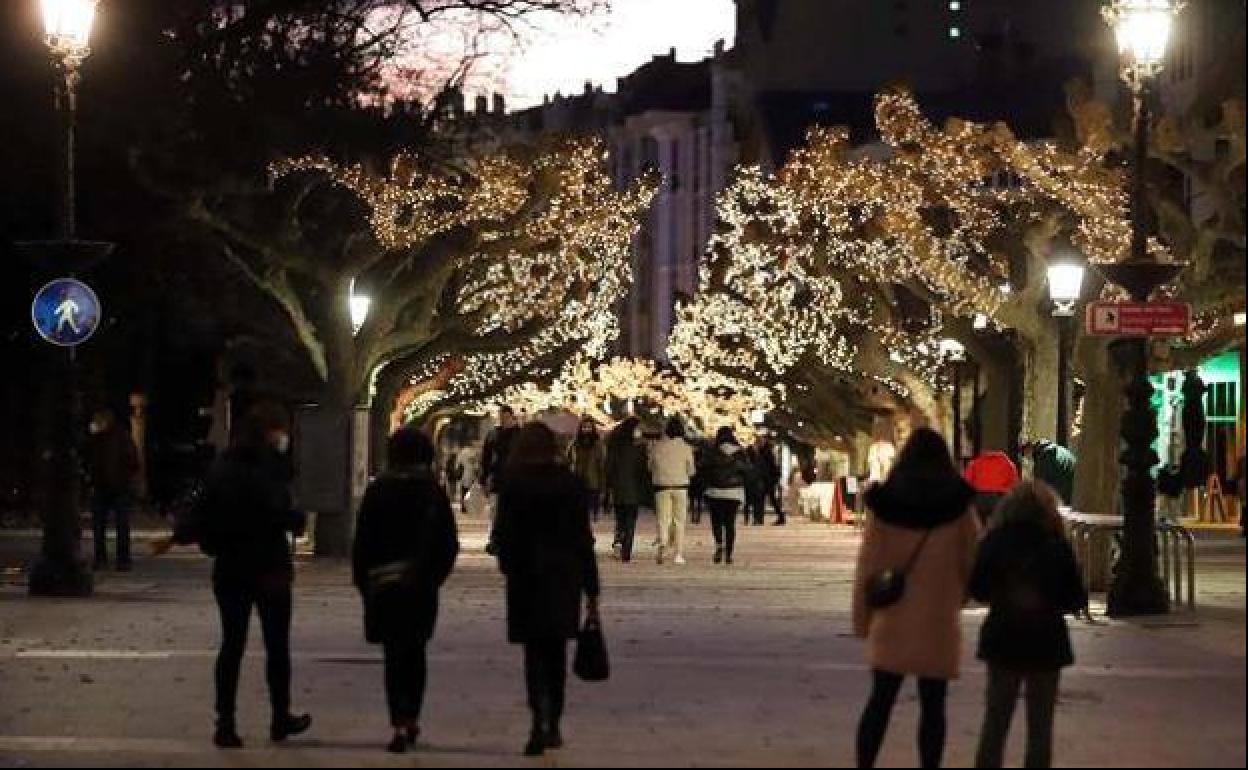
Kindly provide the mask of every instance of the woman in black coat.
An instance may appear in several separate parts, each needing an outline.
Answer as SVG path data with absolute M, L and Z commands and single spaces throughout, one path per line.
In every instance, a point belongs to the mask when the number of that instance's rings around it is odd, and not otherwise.
M 388 471 L 369 485 L 360 508 L 354 548 L 353 579 L 364 600 L 367 641 L 384 646 L 385 681 L 393 738 L 387 750 L 400 754 L 414 746 L 420 733 L 419 725 L 427 677 L 426 645 L 433 635 L 438 611 L 438 592 L 453 568 L 459 549 L 457 530 L 448 497 L 433 475 L 434 446 L 428 437 L 414 429 L 396 431 L 388 443 Z
M 977 767 L 1001 767 L 1009 727 L 1020 692 L 1025 685 L 1028 729 L 1025 767 L 1051 767 L 1053 723 L 1061 669 L 1073 664 L 1074 656 L 1065 616 L 1087 607 L 1088 597 L 1072 549 L 1065 536 L 1055 492 L 1041 482 L 1018 485 L 999 505 L 993 527 L 981 543 L 969 590 L 975 600 L 991 605 L 981 633 L 978 655 L 989 667 L 986 713 L 977 759 Z
M 173 544 L 198 544 L 214 561 L 213 586 L 222 625 L 222 639 L 215 670 L 217 724 L 213 741 L 221 749 L 239 749 L 244 745 L 236 730 L 235 712 L 238 683 L 253 607 L 260 617 L 266 651 L 266 671 L 272 711 L 270 738 L 277 743 L 304 732 L 312 725 L 310 716 L 290 714 L 292 589 L 294 577 L 291 536 L 303 533 L 306 517 L 293 507 L 289 486 L 292 476 L 289 458 L 289 429 L 285 410 L 270 402 L 253 404 L 232 438 L 233 444 L 210 471 L 204 491 L 186 520 L 180 522 L 171 540 L 156 545 L 158 553 Z
M 524 753 L 531 757 L 562 746 L 560 723 L 563 711 L 567 669 L 567 641 L 576 637 L 581 627 L 581 601 L 585 596 L 589 617 L 597 617 L 600 586 L 588 509 L 588 495 L 581 481 L 569 470 L 556 462 L 557 446 L 554 434 L 542 423 L 532 423 L 522 428 L 512 449 L 501 487 L 496 527 L 497 557 L 506 582 L 508 636 L 511 643 L 524 645 L 526 681 L 533 728 Z

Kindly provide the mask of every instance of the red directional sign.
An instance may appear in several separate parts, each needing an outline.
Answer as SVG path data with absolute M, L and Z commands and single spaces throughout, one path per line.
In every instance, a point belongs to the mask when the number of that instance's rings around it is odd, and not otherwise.
M 1088 333 L 1095 336 L 1145 337 L 1170 337 L 1185 336 L 1191 332 L 1192 312 L 1190 304 L 1178 302 L 1136 303 L 1094 302 L 1087 307 L 1086 328 Z

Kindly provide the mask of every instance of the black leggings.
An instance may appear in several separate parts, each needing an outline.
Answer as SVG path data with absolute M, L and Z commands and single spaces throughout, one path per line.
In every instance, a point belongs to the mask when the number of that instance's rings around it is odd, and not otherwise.
M 713 536 L 717 547 L 725 550 L 727 555 L 731 556 L 734 551 L 736 536 L 736 529 L 735 514 L 740 503 L 738 501 L 712 498 L 707 498 L 707 504 L 711 512 Z
M 252 608 L 256 609 L 260 618 L 266 653 L 266 670 L 272 713 L 275 719 L 289 715 L 291 682 L 290 633 L 292 614 L 292 591 L 289 577 L 279 575 L 272 578 L 219 578 L 214 580 L 214 590 L 222 625 L 222 640 L 215 668 L 216 710 L 219 722 L 225 725 L 234 725 L 237 692 L 242 660 L 245 651 Z
M 567 670 L 567 639 L 529 641 L 524 645 L 525 657 L 525 672 L 529 706 L 532 713 L 534 728 L 542 729 L 558 725 L 564 711 Z
M 386 694 L 392 727 L 418 727 L 421 714 L 427 679 L 426 641 L 415 639 L 394 639 L 385 641 L 384 648 Z
M 873 673 L 873 689 L 861 719 L 857 739 L 857 763 L 859 768 L 874 768 L 890 719 L 892 710 L 904 679 L 902 675 L 875 669 Z M 919 679 L 920 705 L 919 749 L 922 768 L 939 768 L 942 764 L 946 735 L 946 713 L 945 708 L 948 684 L 945 679 Z

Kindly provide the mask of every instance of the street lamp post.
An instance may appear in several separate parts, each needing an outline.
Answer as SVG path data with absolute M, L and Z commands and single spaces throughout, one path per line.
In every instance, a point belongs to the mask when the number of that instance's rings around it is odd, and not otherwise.
M 49 484 L 40 558 L 30 567 L 29 591 L 32 596 L 87 596 L 93 592 L 93 577 L 80 557 L 80 473 L 82 410 L 74 348 L 70 346 L 54 353 L 49 427 L 51 432 Z M 77 92 L 81 66 L 89 54 L 89 40 L 97 0 L 40 0 L 48 48 L 57 73 L 56 98 L 57 113 L 62 135 L 55 240 L 18 243 L 17 247 L 35 266 L 37 271 L 71 276 L 102 260 L 112 249 L 112 244 L 76 240 L 74 152 Z
M 1074 334 L 1074 319 L 1081 294 L 1085 270 L 1083 265 L 1072 260 L 1054 263 L 1048 267 L 1048 276 L 1050 295 L 1054 307 L 1053 314 L 1057 321 L 1059 333 L 1059 347 L 1057 403 L 1057 421 L 1056 442 L 1063 447 L 1070 448 L 1071 405 L 1070 392 L 1070 363 Z
M 1124 341 L 1130 362 L 1130 379 L 1126 388 L 1127 406 L 1122 418 L 1121 435 L 1125 446 L 1120 459 L 1125 469 L 1122 485 L 1124 524 L 1121 552 L 1108 597 L 1108 612 L 1113 617 L 1160 614 L 1169 610 L 1169 597 L 1159 573 L 1155 544 L 1156 484 L 1150 472 L 1160 460 L 1151 446 L 1158 436 L 1155 412 L 1151 404 L 1153 389 L 1148 377 L 1149 345 L 1147 338 Z M 1149 137 L 1150 103 L 1154 83 L 1161 70 L 1171 26 L 1180 6 L 1173 0 L 1113 0 L 1104 10 L 1105 19 L 1115 31 L 1123 63 L 1122 78 L 1131 91 L 1134 103 L 1135 125 L 1131 187 L 1132 240 L 1129 259 L 1100 268 L 1107 280 L 1124 288 L 1135 302 L 1147 302 L 1156 289 L 1177 277 L 1185 265 L 1160 263 L 1149 253 L 1145 187 Z

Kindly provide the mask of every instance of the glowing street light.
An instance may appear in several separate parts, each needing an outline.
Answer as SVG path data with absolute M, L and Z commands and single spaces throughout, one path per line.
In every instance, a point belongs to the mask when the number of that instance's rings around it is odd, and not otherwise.
M 368 318 L 372 303 L 372 298 L 365 294 L 357 293 L 354 278 L 351 283 L 348 299 L 350 316 L 354 334 L 358 334 Z

